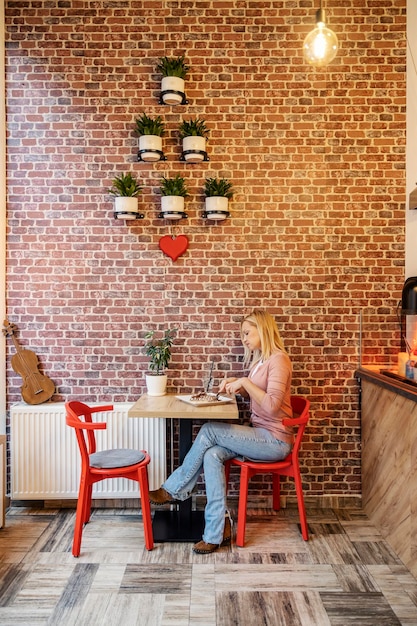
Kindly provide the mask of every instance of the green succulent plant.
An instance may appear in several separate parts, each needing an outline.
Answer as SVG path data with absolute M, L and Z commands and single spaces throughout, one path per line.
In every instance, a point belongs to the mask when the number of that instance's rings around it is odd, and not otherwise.
M 135 197 L 139 196 L 142 190 L 142 186 L 138 182 L 136 178 L 132 175 L 133 174 L 129 172 L 115 177 L 112 181 L 112 187 L 107 190 L 109 194 L 116 196 L 131 197 Z
M 143 113 L 141 116 L 136 119 L 136 125 L 135 132 L 140 136 L 149 135 L 153 135 L 161 137 L 165 134 L 165 126 L 161 116 L 159 116 L 152 118 Z
M 185 57 L 183 55 L 175 58 L 165 57 L 160 58 L 157 66 L 157 70 L 161 73 L 163 77 L 172 76 L 180 78 L 185 79 L 186 76 L 190 68 L 185 62 Z
M 187 197 L 189 194 L 185 183 L 185 179 L 179 175 L 174 176 L 176 177 L 170 178 L 162 177 L 161 182 L 160 188 L 162 196 L 178 196 Z
M 205 180 L 204 190 L 205 196 L 208 197 L 216 196 L 225 197 L 229 199 L 233 197 L 234 192 L 233 187 L 231 182 L 226 179 L 222 178 L 219 179 L 215 178 L 209 178 Z
M 198 118 L 188 120 L 183 120 L 179 127 L 179 132 L 181 140 L 189 136 L 198 136 L 203 137 L 207 139 L 209 132 L 205 124 L 205 120 Z
M 156 375 L 161 375 L 164 369 L 166 369 L 171 358 L 171 350 L 178 328 L 167 329 L 162 337 L 158 339 L 155 337 L 156 331 L 152 330 L 146 333 L 145 337 L 148 341 L 145 345 L 145 353 L 149 358 L 149 369 Z

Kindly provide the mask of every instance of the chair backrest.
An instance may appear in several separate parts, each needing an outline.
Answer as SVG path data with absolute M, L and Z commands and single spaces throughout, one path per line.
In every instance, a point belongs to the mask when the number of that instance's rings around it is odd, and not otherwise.
M 293 418 L 288 418 L 283 420 L 283 425 L 294 426 L 298 426 L 294 444 L 291 454 L 293 461 L 298 463 L 298 455 L 305 428 L 309 420 L 310 401 L 307 398 L 299 396 L 291 396 L 291 403 L 293 411 Z
M 65 404 L 66 412 L 66 424 L 75 429 L 77 439 L 82 459 L 83 464 L 89 465 L 89 455 L 96 452 L 95 430 L 102 430 L 107 428 L 106 422 L 92 422 L 92 414 L 96 412 L 108 411 L 113 409 L 113 405 L 91 407 L 79 401 L 70 401 Z

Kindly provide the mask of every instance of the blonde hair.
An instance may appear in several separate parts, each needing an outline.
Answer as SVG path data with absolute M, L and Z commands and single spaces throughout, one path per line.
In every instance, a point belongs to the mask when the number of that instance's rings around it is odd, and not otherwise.
M 244 345 L 244 365 L 247 366 L 252 363 L 253 364 L 260 359 L 266 360 L 277 350 L 284 352 L 286 351 L 275 320 L 272 315 L 261 309 L 254 309 L 251 313 L 244 317 L 241 323 L 241 337 L 243 341 L 242 328 L 244 321 L 256 327 L 260 337 L 261 349 L 252 352 Z

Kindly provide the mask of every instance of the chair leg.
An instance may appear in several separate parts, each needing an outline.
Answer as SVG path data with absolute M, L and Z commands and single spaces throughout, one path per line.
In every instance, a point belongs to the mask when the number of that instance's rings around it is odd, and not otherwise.
M 275 511 L 279 511 L 280 509 L 280 475 L 276 473 L 274 473 L 272 477 L 273 494 L 272 498 L 273 510 Z
M 88 502 L 88 485 L 86 485 L 85 480 L 82 479 L 81 481 L 76 511 L 76 515 L 74 533 L 72 553 L 74 557 L 78 557 L 80 554 L 81 543 L 84 524 L 85 512 L 86 503 Z
M 297 499 L 299 514 L 302 536 L 305 541 L 308 541 L 308 528 L 305 507 L 302 485 L 301 477 L 300 472 L 296 470 L 294 476 Z
M 240 547 L 244 546 L 246 523 L 247 501 L 249 478 L 249 473 L 246 467 L 242 466 L 241 469 L 238 511 L 237 533 L 236 536 L 236 545 Z
M 141 504 L 144 532 L 145 545 L 147 550 L 152 550 L 154 546 L 151 512 L 149 497 L 149 486 L 148 481 L 147 466 L 139 468 L 139 481 L 141 497 Z
M 226 491 L 226 495 L 227 497 L 228 489 L 230 474 L 230 462 L 228 461 L 227 460 L 224 464 L 225 478 Z
M 84 503 L 83 516 L 83 520 L 84 524 L 86 524 L 90 521 L 91 513 L 92 493 L 93 489 L 93 485 L 89 484 L 86 488 L 86 497 Z

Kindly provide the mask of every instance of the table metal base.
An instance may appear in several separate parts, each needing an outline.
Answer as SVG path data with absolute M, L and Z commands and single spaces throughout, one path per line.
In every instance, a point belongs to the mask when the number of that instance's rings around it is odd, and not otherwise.
M 180 510 L 156 510 L 154 514 L 153 523 L 153 536 L 155 542 L 196 542 L 201 540 L 204 529 L 204 511 L 188 511 Z

